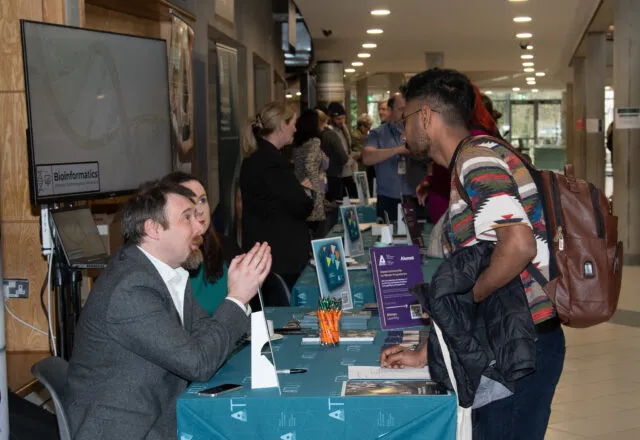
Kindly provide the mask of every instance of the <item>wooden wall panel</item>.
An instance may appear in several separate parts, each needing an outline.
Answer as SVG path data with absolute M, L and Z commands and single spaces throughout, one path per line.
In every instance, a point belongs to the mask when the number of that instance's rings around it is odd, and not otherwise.
M 39 224 L 35 222 L 22 222 L 18 223 L 2 222 L 3 278 L 25 278 L 29 280 L 29 299 L 9 299 L 7 304 L 11 311 L 23 320 L 40 329 L 47 330 L 46 318 L 40 306 L 40 288 L 43 282 L 47 268 L 46 262 L 40 253 Z M 5 312 L 7 351 L 29 351 L 48 350 L 47 337 L 38 333 L 19 323 Z M 53 297 L 51 303 L 55 303 Z
M 27 147 L 26 142 L 26 132 L 27 122 L 25 96 L 24 92 L 13 92 L 9 93 L 0 93 L 0 115 L 7 115 L 0 118 L 0 174 L 2 189 L 0 193 L 0 220 L 5 221 L 37 221 L 38 217 L 33 215 L 29 199 Z
M 65 24 L 65 8 L 64 1 L 58 0 L 42 0 L 43 16 L 43 21 L 50 23 Z
M 107 31 L 148 37 L 161 38 L 161 31 L 159 22 L 137 17 L 106 9 L 89 4 L 85 4 L 85 27 L 91 29 Z
M 22 55 L 20 32 L 19 19 L 26 19 L 40 21 L 42 20 L 42 0 L 0 0 L 0 40 L 2 43 L 0 46 L 0 91 L 15 91 L 24 90 L 23 76 Z

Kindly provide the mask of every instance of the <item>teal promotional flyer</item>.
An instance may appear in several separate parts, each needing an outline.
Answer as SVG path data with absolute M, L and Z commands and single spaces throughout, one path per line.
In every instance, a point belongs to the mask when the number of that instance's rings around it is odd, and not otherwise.
M 363 239 L 360 230 L 359 222 L 356 207 L 354 206 L 342 206 L 340 209 L 340 213 L 342 220 L 344 231 L 344 244 L 346 255 L 351 257 L 363 255 L 365 254 Z
M 345 258 L 345 254 L 341 237 L 332 237 L 319 240 L 314 240 L 311 242 L 314 256 L 321 297 L 330 297 L 342 299 L 342 310 L 352 310 L 353 304 L 351 292 Z

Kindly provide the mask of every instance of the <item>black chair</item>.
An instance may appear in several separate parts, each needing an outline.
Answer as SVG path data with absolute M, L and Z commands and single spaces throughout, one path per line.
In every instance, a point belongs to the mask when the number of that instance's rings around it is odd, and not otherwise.
M 265 307 L 286 307 L 290 306 L 291 297 L 291 293 L 287 285 L 281 276 L 276 273 L 271 272 L 264 281 L 261 291 Z M 250 304 L 252 311 L 260 311 L 261 309 L 259 299 L 257 295 L 251 300 Z
M 60 440 L 71 440 L 70 430 L 66 415 L 61 400 L 61 394 L 66 383 L 67 378 L 68 362 L 62 358 L 56 357 L 49 357 L 39 362 L 32 367 L 31 371 L 34 377 L 40 381 L 46 388 L 49 392 L 53 400 L 57 419 L 59 436 Z

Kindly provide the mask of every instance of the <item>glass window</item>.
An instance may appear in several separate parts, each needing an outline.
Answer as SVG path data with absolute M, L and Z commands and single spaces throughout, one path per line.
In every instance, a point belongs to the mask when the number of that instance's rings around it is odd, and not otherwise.
M 510 136 L 512 145 L 517 148 L 526 149 L 532 148 L 535 144 L 534 115 L 535 109 L 534 104 L 513 102 L 511 106 L 511 131 Z
M 560 103 L 539 103 L 538 106 L 537 133 L 537 145 L 551 145 L 553 146 L 562 144 L 562 107 Z

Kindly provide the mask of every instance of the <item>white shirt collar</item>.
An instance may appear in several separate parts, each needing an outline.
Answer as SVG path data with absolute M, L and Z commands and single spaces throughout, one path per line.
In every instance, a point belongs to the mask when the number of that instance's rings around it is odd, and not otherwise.
M 164 262 L 150 254 L 139 246 L 138 248 L 150 261 L 158 271 L 169 291 L 175 307 L 178 312 L 181 322 L 184 323 L 183 314 L 186 285 L 189 278 L 189 272 L 180 267 L 174 269 Z

